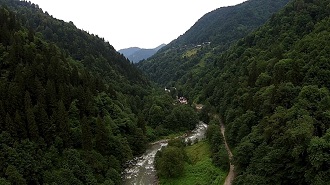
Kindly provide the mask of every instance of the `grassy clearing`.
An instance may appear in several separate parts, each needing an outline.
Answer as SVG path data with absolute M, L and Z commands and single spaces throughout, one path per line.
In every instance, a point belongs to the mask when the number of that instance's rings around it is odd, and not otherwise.
M 192 56 L 197 54 L 198 49 L 196 48 L 192 48 L 194 49 L 188 50 L 185 54 L 184 53 L 182 57 L 188 57 L 188 58 Z
M 163 185 L 216 185 L 223 184 L 226 176 L 227 172 L 221 170 L 213 165 L 210 156 L 210 145 L 206 142 L 202 141 L 194 145 L 185 148 L 186 151 L 191 164 L 186 163 L 185 168 L 184 175 L 181 177 L 173 179 L 173 178 L 169 179 L 165 179 L 161 178 L 160 180 L 160 184 Z

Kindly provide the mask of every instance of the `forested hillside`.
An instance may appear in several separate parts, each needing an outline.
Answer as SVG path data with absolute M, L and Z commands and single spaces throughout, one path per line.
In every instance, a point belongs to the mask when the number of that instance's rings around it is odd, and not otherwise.
M 214 107 L 216 111 L 220 112 L 227 127 L 226 132 L 227 139 L 234 150 L 234 160 L 237 176 L 234 184 L 329 184 L 330 180 L 330 95 L 329 91 L 330 59 L 330 49 L 329 45 L 330 31 L 330 0 L 296 0 L 289 3 L 285 8 L 275 15 L 263 26 L 239 41 L 227 51 L 220 55 L 209 58 L 215 62 L 214 68 L 203 74 L 189 79 L 181 79 L 181 84 L 194 85 L 194 89 L 188 88 L 183 88 L 184 91 L 193 91 L 190 98 L 198 100 Z
M 149 76 L 154 81 L 164 86 L 172 86 L 176 80 L 185 76 L 188 78 L 196 73 L 196 71 L 201 71 L 209 68 L 208 64 L 212 63 L 208 56 L 214 54 L 218 54 L 228 49 L 231 44 L 243 37 L 266 22 L 272 14 L 276 12 L 286 4 L 289 0 L 250 0 L 235 6 L 220 8 L 209 13 L 204 16 L 199 20 L 184 34 L 163 48 L 155 55 L 146 61 L 140 62 L 137 66 Z M 189 73 L 194 70 L 194 73 Z
M 14 0 L 0 0 L 0 179 L 0 184 L 121 184 L 121 173 L 126 162 L 145 151 L 147 142 L 173 132 L 182 131 L 193 128 L 198 121 L 196 114 L 191 107 L 174 105 L 172 97 L 151 87 L 148 81 L 135 66 L 122 55 L 116 52 L 112 46 L 103 39 L 76 28 L 73 24 L 56 19 L 41 10 L 37 5 L 22 1 Z
M 22 25 L 34 32 L 45 40 L 54 43 L 58 46 L 63 49 L 65 54 L 76 60 L 81 61 L 84 66 L 104 77 L 107 81 L 111 81 L 113 84 L 119 78 L 128 80 L 127 83 L 133 82 L 142 83 L 146 83 L 146 81 L 137 69 L 131 65 L 129 61 L 115 50 L 111 45 L 102 38 L 94 35 L 91 35 L 84 31 L 76 28 L 73 22 L 67 23 L 63 21 L 55 19 L 46 12 L 44 13 L 38 6 L 27 2 L 16 0 L 1 0 L 0 3 L 11 8 L 17 12 Z
M 0 169 L 1 184 L 86 184 L 91 183 L 120 184 L 121 165 L 133 156 L 144 151 L 146 139 L 141 128 L 137 127 L 137 119 L 128 101 L 133 98 L 112 87 L 127 83 L 129 78 L 121 80 L 116 79 L 116 83 L 109 83 L 100 78 L 100 74 L 90 71 L 88 66 L 82 64 L 67 51 L 44 39 L 32 28 L 22 26 L 20 16 L 9 9 L 1 7 L 0 12 L 0 25 L 1 29 L 0 42 L 0 67 L 1 71 L 0 86 Z M 124 74 L 116 70 L 117 76 Z M 111 65 L 104 62 L 103 65 Z M 28 3 L 23 6 L 30 6 Z M 128 61 L 126 65 L 130 65 Z

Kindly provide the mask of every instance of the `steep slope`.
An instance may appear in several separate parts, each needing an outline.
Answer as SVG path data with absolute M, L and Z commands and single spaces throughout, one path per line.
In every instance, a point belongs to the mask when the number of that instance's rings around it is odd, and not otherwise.
M 238 42 L 229 50 L 217 57 L 216 65 L 202 76 L 198 76 L 188 80 L 182 80 L 182 83 L 196 82 L 191 95 L 207 104 L 211 105 L 220 112 L 226 125 L 226 135 L 229 143 L 234 150 L 234 160 L 237 176 L 234 184 L 328 184 L 330 180 L 330 144 L 330 124 L 329 120 L 330 102 L 329 84 L 330 64 L 330 49 L 329 45 L 330 31 L 330 0 L 324 0 L 320 1 L 296 0 L 288 4 L 285 8 L 271 18 L 268 23 Z
M 175 106 L 171 96 L 155 88 L 151 89 L 149 83 L 136 67 L 121 54 L 117 53 L 110 44 L 98 37 L 76 28 L 73 24 L 54 19 L 36 5 L 27 2 L 15 0 L 0 0 L 0 160 L 0 184 L 121 184 L 121 173 L 127 161 L 145 151 L 147 140 L 151 141 L 160 137 L 175 132 L 184 131 L 193 129 L 198 122 L 197 115 L 192 107 L 186 106 Z
M 253 30 L 260 26 L 268 20 L 270 16 L 284 6 L 289 0 L 280 0 L 276 1 L 272 0 L 250 0 L 236 6 L 220 8 L 209 13 L 204 16 L 190 29 L 186 33 L 170 43 L 159 52 L 148 60 L 138 64 L 138 67 L 144 71 L 151 79 L 162 85 L 169 85 L 168 83 L 175 81 L 185 75 L 194 68 L 203 67 L 211 62 L 207 58 L 208 54 L 223 52 L 234 42 L 246 35 Z
M 137 69 L 124 57 L 115 50 L 109 43 L 104 41 L 104 39 L 94 35 L 91 35 L 84 31 L 76 28 L 76 27 L 72 22 L 68 23 L 54 18 L 41 10 L 38 6 L 24 1 L 14 0 L 1 0 L 0 3 L 4 4 L 18 12 L 22 23 L 25 27 L 41 34 L 44 39 L 50 42 L 53 42 L 67 52 L 72 58 L 81 62 L 86 67 L 101 75 L 109 82 L 115 82 L 116 79 L 127 79 L 127 83 L 133 82 L 138 83 L 146 83 L 146 81 Z
M 250 0 L 235 6 L 223 7 L 208 13 L 196 22 L 187 32 L 171 43 L 172 44 L 176 46 L 190 45 L 191 44 L 196 45 L 201 44 L 207 42 L 211 42 L 211 45 L 215 46 L 222 45 L 228 46 L 234 41 L 238 39 L 243 37 L 252 30 L 261 25 L 265 23 L 274 12 L 276 12 L 288 2 L 284 0 L 275 1 L 271 0 L 266 1 L 262 0 Z
M 120 50 L 117 52 L 121 53 L 131 61 L 134 63 L 137 63 L 143 60 L 150 58 L 152 56 L 159 50 L 163 47 L 167 45 L 163 44 L 155 48 L 151 49 L 146 49 L 135 47 Z
M 142 101 L 149 92 L 148 83 L 136 68 L 120 54 L 116 52 L 110 44 L 99 38 L 76 28 L 73 24 L 57 20 L 46 14 L 35 5 L 26 2 L 11 0 L 0 0 L 0 6 L 0 114 L 0 184 L 121 184 L 120 174 L 124 163 L 135 155 L 144 152 L 147 140 L 144 134 L 145 126 L 138 117 L 147 101 Z

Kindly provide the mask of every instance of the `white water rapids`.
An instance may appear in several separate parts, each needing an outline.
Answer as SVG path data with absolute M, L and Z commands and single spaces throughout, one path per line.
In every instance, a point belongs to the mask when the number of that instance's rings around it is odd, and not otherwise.
M 142 156 L 135 158 L 127 163 L 128 167 L 122 172 L 123 185 L 156 185 L 158 182 L 156 172 L 154 165 L 154 161 L 156 153 L 168 144 L 168 140 L 162 140 L 151 144 L 150 146 Z M 184 137 L 186 142 L 190 139 L 193 143 L 196 139 L 200 140 L 204 138 L 207 127 L 206 123 L 200 122 L 199 123 L 194 130 L 190 132 Z

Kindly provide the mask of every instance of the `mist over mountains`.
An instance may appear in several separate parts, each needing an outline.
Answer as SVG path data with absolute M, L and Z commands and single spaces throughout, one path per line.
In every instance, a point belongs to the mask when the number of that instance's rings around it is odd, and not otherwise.
M 142 60 L 147 59 L 152 56 L 159 50 L 163 47 L 167 45 L 165 44 L 161 44 L 161 45 L 155 48 L 151 49 L 145 49 L 137 47 L 132 47 L 124 49 L 118 50 L 118 52 L 122 54 L 127 58 L 134 63 L 137 63 Z

